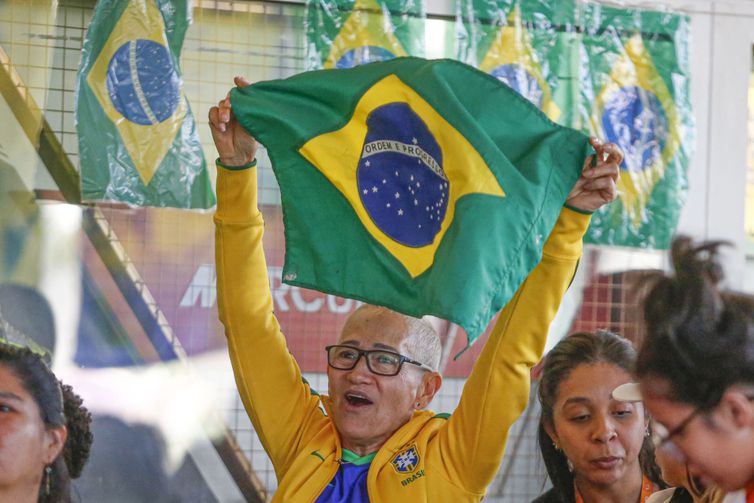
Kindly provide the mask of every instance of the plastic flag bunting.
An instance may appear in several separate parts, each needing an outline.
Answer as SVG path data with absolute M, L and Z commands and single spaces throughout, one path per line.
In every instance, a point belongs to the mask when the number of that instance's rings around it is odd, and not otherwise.
M 553 2 L 507 0 L 459 0 L 456 27 L 458 40 L 455 57 L 493 75 L 528 99 L 553 120 L 565 125 L 571 125 L 569 113 L 573 109 L 570 92 L 567 88 L 571 81 L 569 51 L 573 46 L 573 19 L 575 4 L 572 0 Z M 561 85 L 560 78 L 565 79 L 565 84 Z M 556 89 L 561 92 L 559 96 L 555 94 Z
M 456 23 L 457 41 L 457 58 L 496 76 L 538 106 L 552 119 L 559 123 L 619 144 L 626 154 L 619 182 L 620 200 L 595 212 L 585 240 L 590 243 L 667 249 L 673 236 L 685 197 L 687 185 L 686 173 L 693 144 L 694 127 L 689 96 L 689 17 L 673 13 L 612 7 L 592 2 L 525 0 L 459 0 Z
M 591 123 L 592 129 L 600 137 L 618 144 L 625 154 L 618 185 L 623 210 L 628 218 L 628 224 L 637 229 L 645 218 L 646 206 L 658 181 L 662 179 L 666 168 L 678 150 L 680 142 L 679 125 L 674 101 L 664 82 L 657 72 L 644 46 L 641 36 L 637 34 L 630 38 L 615 63 L 605 85 L 597 98 Z
M 79 138 L 83 199 L 118 201 L 134 205 L 165 206 L 184 208 L 209 208 L 215 202 L 193 116 L 184 93 L 179 68 L 179 53 L 189 21 L 190 6 L 184 1 L 146 0 L 101 0 L 97 5 L 85 39 L 77 83 L 76 124 Z
M 308 0 L 306 6 L 307 69 L 332 68 L 349 68 L 362 64 L 387 60 L 397 57 L 412 55 L 419 56 L 423 55 L 424 15 L 422 4 L 408 0 L 317 0 Z
M 549 117 L 556 122 L 559 117 L 560 113 L 559 108 L 552 99 L 549 85 L 542 75 L 541 67 L 532 49 L 530 36 L 521 19 L 521 11 L 519 7 L 515 6 L 508 17 L 507 22 L 498 32 L 497 36 L 479 65 L 479 69 L 492 75 L 511 87 L 538 107 Z
M 324 68 L 348 68 L 366 63 L 386 60 L 407 55 L 400 43 L 391 30 L 384 30 L 384 21 L 381 10 L 375 0 L 357 0 L 350 15 L 334 40 L 329 54 L 324 64 Z
M 592 243 L 665 249 L 669 247 L 685 198 L 687 183 L 686 173 L 693 144 L 693 123 L 689 95 L 688 37 L 689 21 L 687 17 L 671 13 L 624 9 L 587 4 L 583 17 L 585 25 L 582 51 L 585 67 L 581 74 L 580 115 L 588 132 L 620 145 L 625 155 L 620 174 L 618 202 L 596 211 L 585 240 Z

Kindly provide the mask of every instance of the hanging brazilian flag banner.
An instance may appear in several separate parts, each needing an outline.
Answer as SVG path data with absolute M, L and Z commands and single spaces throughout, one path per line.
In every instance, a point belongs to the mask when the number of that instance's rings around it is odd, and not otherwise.
M 569 78 L 562 71 L 568 68 L 568 59 L 571 40 L 575 33 L 572 21 L 575 6 L 573 0 L 565 0 L 557 2 L 538 2 L 511 0 L 458 0 L 457 31 L 459 35 L 457 58 L 470 64 L 496 77 L 530 101 L 554 121 L 567 125 L 568 117 L 564 117 L 562 108 L 569 105 L 567 93 L 560 97 L 553 96 L 553 90 L 558 88 L 558 78 Z M 563 102 L 559 105 L 556 98 Z
M 669 13 L 620 9 L 587 4 L 583 16 L 585 25 L 583 43 L 587 71 L 581 73 L 582 100 L 580 114 L 590 133 L 620 145 L 625 155 L 618 184 L 619 200 L 594 214 L 586 240 L 595 243 L 668 249 L 674 233 L 687 190 L 687 169 L 693 143 L 693 124 L 689 94 L 689 64 L 688 60 L 689 22 L 687 17 Z
M 283 272 L 284 282 L 388 307 L 415 316 L 431 314 L 450 320 L 466 329 L 470 343 L 483 332 L 494 313 L 503 307 L 539 260 L 542 248 L 591 149 L 584 134 L 555 124 L 531 104 L 495 78 L 457 61 L 420 59 L 408 57 L 345 69 L 322 70 L 300 74 L 284 80 L 262 82 L 230 92 L 233 110 L 243 126 L 267 148 L 281 191 L 286 233 L 286 261 Z
M 553 120 L 620 145 L 626 155 L 620 173 L 618 203 L 602 207 L 594 216 L 586 240 L 591 243 L 638 247 L 667 248 L 674 233 L 686 192 L 686 173 L 693 142 L 693 125 L 689 94 L 689 21 L 687 17 L 671 13 L 618 8 L 571 0 L 544 2 L 540 0 L 459 0 L 456 26 L 459 37 L 457 57 L 500 79 L 534 104 Z
M 349 68 L 361 64 L 386 60 L 407 55 L 422 56 L 424 44 L 424 24 L 425 14 L 423 4 L 420 0 L 308 0 L 306 4 L 306 34 L 307 38 L 306 61 L 307 69 L 334 68 Z
M 194 119 L 184 92 L 179 67 L 179 55 L 190 20 L 190 7 L 186 0 L 99 0 L 85 39 L 77 81 L 76 125 L 78 133 L 83 199 L 118 201 L 134 205 L 165 206 L 184 208 L 210 208 L 215 201 Z

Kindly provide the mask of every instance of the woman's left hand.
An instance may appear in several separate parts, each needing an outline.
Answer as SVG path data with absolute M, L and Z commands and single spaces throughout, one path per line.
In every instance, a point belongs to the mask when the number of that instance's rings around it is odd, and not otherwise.
M 624 157 L 621 149 L 614 143 L 603 144 L 598 138 L 591 137 L 589 141 L 596 152 L 596 165 L 592 166 L 593 156 L 588 157 L 585 162 L 582 175 L 576 183 L 567 198 L 566 205 L 588 212 L 593 212 L 616 199 L 618 195 L 617 184 L 619 173 L 619 167 Z

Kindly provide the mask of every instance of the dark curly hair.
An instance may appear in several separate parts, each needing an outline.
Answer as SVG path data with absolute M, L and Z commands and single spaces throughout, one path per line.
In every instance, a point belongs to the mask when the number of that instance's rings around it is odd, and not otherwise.
M 567 458 L 561 450 L 556 450 L 551 439 L 546 431 L 545 426 L 554 427 L 553 416 L 553 408 L 558 396 L 560 384 L 579 366 L 604 362 L 618 367 L 629 373 L 632 372 L 636 356 L 636 352 L 628 340 L 618 335 L 605 331 L 594 333 L 576 333 L 562 339 L 546 356 L 538 389 L 538 396 L 542 411 L 538 431 L 538 442 L 548 475 L 551 481 L 558 500 L 563 503 L 575 503 L 573 475 L 568 467 Z M 666 487 L 654 458 L 654 447 L 649 436 L 645 436 L 639 455 L 639 462 L 643 473 L 654 483 L 660 487 Z
M 45 489 L 46 483 L 40 491 L 38 503 L 67 503 L 72 502 L 70 480 L 79 477 L 88 458 L 93 438 L 90 428 L 91 415 L 83 405 L 81 398 L 75 394 L 70 386 L 63 384 L 58 380 L 40 355 L 25 347 L 5 342 L 0 332 L 0 366 L 7 368 L 20 380 L 24 388 L 33 398 L 39 409 L 41 418 L 47 427 L 66 426 L 68 432 L 67 439 L 61 453 L 50 465 L 49 482 L 49 494 Z
M 719 241 L 695 243 L 689 238 L 681 236 L 675 239 L 672 245 L 672 258 L 674 274 L 669 275 L 659 272 L 647 274 L 648 289 L 643 301 L 643 312 L 646 334 L 637 359 L 636 373 L 639 378 L 661 378 L 670 384 L 671 394 L 670 399 L 690 404 L 705 411 L 716 407 L 728 387 L 736 383 L 754 383 L 754 298 L 738 293 L 724 291 L 718 286 L 724 276 L 718 258 L 718 249 L 726 243 Z

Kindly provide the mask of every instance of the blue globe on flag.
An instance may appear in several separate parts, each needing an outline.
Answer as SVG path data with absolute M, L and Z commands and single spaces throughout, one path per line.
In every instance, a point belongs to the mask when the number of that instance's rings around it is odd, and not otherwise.
M 363 64 L 374 62 L 389 60 L 395 58 L 395 55 L 386 49 L 378 46 L 363 46 L 351 49 L 344 54 L 337 62 L 335 67 L 340 69 L 349 68 Z
M 536 106 L 541 109 L 544 96 L 544 94 L 536 78 L 527 71 L 522 65 L 516 64 L 506 64 L 495 67 L 490 73 L 499 80 L 513 89 Z
M 151 40 L 137 39 L 128 42 L 119 47 L 110 60 L 107 71 L 106 84 L 109 96 L 116 110 L 131 122 L 145 126 L 160 123 L 172 117 L 181 99 L 180 81 L 168 49 L 164 46 Z
M 443 169 L 443 156 L 439 145 L 425 123 L 406 103 L 390 103 L 372 110 L 367 119 L 367 131 L 357 171 L 357 180 L 360 198 L 369 216 L 377 227 L 393 240 L 406 246 L 419 247 L 431 244 L 440 229 L 447 210 L 449 189 L 448 180 Z
M 631 172 L 640 172 L 654 165 L 660 160 L 669 136 L 669 128 L 667 115 L 660 101 L 655 94 L 642 87 L 636 86 L 626 86 L 615 92 L 605 101 L 602 117 L 602 124 L 607 140 L 618 144 L 624 152 L 624 160 L 620 168 Z

